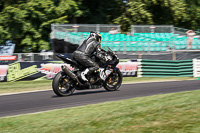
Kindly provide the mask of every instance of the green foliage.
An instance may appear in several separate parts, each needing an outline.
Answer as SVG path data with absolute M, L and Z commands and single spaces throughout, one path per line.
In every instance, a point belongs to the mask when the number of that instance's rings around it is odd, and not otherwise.
M 158 25 L 162 24 L 167 25 L 171 24 L 176 26 L 195 30 L 200 29 L 200 1 L 196 0 L 123 0 L 101 0 L 97 1 L 93 0 L 0 0 L 0 45 L 7 40 L 11 40 L 17 44 L 15 52 L 37 52 L 43 49 L 49 50 L 49 43 L 51 28 L 52 23 L 62 24 L 66 23 L 101 24 L 120 24 L 123 32 L 130 31 L 130 25 L 147 24 L 154 24 Z
M 153 24 L 152 18 L 152 14 L 147 10 L 146 6 L 143 2 L 139 1 L 130 0 L 126 5 L 125 4 L 123 8 L 124 12 L 121 15 L 121 16 L 115 19 L 113 23 L 120 24 L 123 26 L 121 27 L 123 31 L 127 31 L 128 30 L 127 28 L 131 26 L 129 25 L 136 24 Z
M 15 52 L 37 52 L 43 49 L 49 50 L 49 35 L 51 31 L 51 24 L 54 23 L 68 23 L 68 17 L 71 17 L 76 16 L 76 17 L 80 16 L 82 12 L 79 10 L 78 6 L 75 1 L 71 0 L 60 0 L 58 4 L 57 2 L 57 7 L 55 4 L 53 0 L 27 0 L 26 2 L 18 4 L 12 4 L 10 5 L 5 7 L 0 14 L 0 35 L 1 41 L 11 40 L 15 43 L 17 44 L 17 48 Z
M 114 23 L 123 25 L 122 26 L 122 30 L 126 30 L 124 31 L 131 30 L 126 28 L 131 26 L 129 25 L 146 24 L 172 24 L 176 25 L 181 21 L 183 21 L 186 17 L 186 4 L 179 0 L 131 0 L 127 2 L 124 8 L 124 12 L 118 18 L 114 20 Z
M 186 6 L 187 4 L 187 9 L 186 11 L 187 17 L 186 21 L 185 21 L 181 23 L 180 22 L 180 26 L 190 29 L 200 29 L 200 24 L 199 26 L 200 20 L 200 1 L 196 0 L 185 0 Z
M 122 13 L 121 6 L 122 4 L 123 6 L 123 1 L 121 0 L 101 0 L 97 1 L 93 0 L 82 0 L 82 4 L 80 6 L 81 10 L 83 10 L 83 15 L 77 19 L 78 23 L 95 24 L 107 24 L 112 23 L 112 20 L 116 18 Z

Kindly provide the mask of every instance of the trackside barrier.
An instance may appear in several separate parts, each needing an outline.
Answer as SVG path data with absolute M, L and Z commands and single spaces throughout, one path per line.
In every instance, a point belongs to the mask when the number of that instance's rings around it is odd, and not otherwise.
M 182 60 L 178 61 L 160 60 L 154 60 L 142 59 L 138 59 L 138 74 L 137 72 L 138 77 L 166 77 L 170 76 L 187 77 L 192 77 L 193 75 L 193 61 L 191 60 Z
M 193 76 L 196 77 L 200 77 L 200 59 L 193 59 Z
M 56 74 L 60 71 L 61 71 L 61 67 L 62 65 L 66 65 L 70 70 L 74 70 L 73 69 L 69 64 L 61 63 L 63 62 L 47 61 L 39 61 L 35 62 L 29 61 L 30 62 L 22 61 L 24 62 L 17 61 L 13 63 L 2 63 L 2 65 L 0 61 L 0 82 L 10 82 L 21 80 L 33 80 L 45 77 L 48 79 L 53 79 Z M 137 63 L 134 59 L 134 61 L 120 62 L 119 63 L 117 66 L 121 72 L 123 76 L 128 77 L 136 77 L 137 75 Z

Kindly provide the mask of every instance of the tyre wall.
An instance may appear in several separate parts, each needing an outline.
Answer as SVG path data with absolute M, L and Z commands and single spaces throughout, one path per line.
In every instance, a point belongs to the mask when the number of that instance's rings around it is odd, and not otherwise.
M 138 77 L 167 77 L 171 76 L 182 77 L 192 77 L 193 75 L 193 63 L 192 59 L 190 60 L 181 60 L 177 61 L 165 60 L 154 60 L 142 59 L 138 59 Z

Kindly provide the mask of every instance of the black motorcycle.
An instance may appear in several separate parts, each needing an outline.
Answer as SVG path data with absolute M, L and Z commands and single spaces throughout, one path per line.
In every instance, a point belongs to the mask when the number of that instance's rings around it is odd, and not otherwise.
M 109 61 L 106 62 L 98 59 L 95 54 L 92 57 L 93 60 L 98 63 L 100 67 L 99 70 L 94 71 L 93 73 L 87 76 L 89 83 L 86 84 L 80 77 L 80 73 L 86 68 L 84 67 L 73 60 L 70 59 L 65 56 L 66 55 L 60 54 L 55 55 L 60 59 L 66 63 L 71 65 L 72 68 L 75 68 L 71 71 L 66 65 L 61 65 L 62 70 L 56 74 L 53 80 L 52 85 L 53 90 L 57 96 L 67 96 L 72 94 L 75 90 L 96 89 L 101 88 L 102 86 L 108 91 L 113 91 L 117 90 L 121 86 L 122 80 L 122 75 L 119 69 L 116 67 L 119 62 L 119 59 L 116 54 L 111 49 L 107 47 L 107 50 L 102 49 L 102 51 L 104 55 Z

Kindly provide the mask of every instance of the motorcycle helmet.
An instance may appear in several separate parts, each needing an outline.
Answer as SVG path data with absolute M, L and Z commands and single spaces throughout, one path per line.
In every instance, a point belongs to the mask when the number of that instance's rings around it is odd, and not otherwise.
M 101 42 L 101 34 L 100 33 L 91 31 L 90 33 L 90 37 L 94 37 L 100 44 Z

